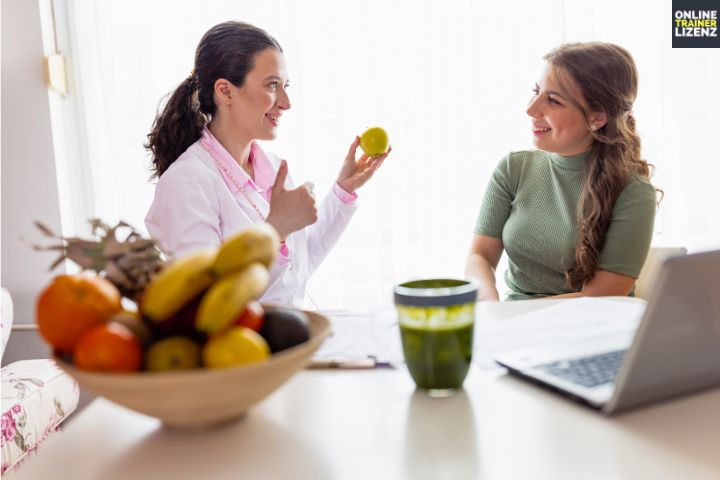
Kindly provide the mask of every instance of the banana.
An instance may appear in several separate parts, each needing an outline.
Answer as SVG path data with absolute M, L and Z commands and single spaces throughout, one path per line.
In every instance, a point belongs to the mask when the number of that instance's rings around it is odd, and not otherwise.
M 263 223 L 242 231 L 226 240 L 221 246 L 213 266 L 213 271 L 220 277 L 239 271 L 254 262 L 260 262 L 270 269 L 280 248 L 278 233 L 269 224 Z
M 203 297 L 199 306 L 195 325 L 195 329 L 211 334 L 220 330 L 232 324 L 244 310 L 248 301 L 260 295 L 268 287 L 270 276 L 268 270 L 262 263 L 255 262 L 238 272 L 232 273 L 222 278 L 214 284 Z
M 169 264 L 154 277 L 146 289 L 141 302 L 141 310 L 145 316 L 156 322 L 161 322 L 169 318 L 176 313 L 186 304 L 210 286 L 215 279 L 212 268 L 218 249 L 209 249 L 197 252 L 181 258 Z

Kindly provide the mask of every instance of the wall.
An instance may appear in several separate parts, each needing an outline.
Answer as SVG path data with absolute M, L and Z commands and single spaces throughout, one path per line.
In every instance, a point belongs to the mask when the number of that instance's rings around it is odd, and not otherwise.
M 26 240 L 47 244 L 32 224 L 33 220 L 40 220 L 58 233 L 61 224 L 48 99 L 48 90 L 44 84 L 42 63 L 43 53 L 39 6 L 37 1 L 19 0 L 2 0 L 1 15 L 2 64 L 1 89 L 1 234 L 0 272 L 2 285 L 10 291 L 15 307 L 15 324 L 34 323 L 34 302 L 38 294 L 52 277 L 61 272 L 61 267 L 52 273 L 47 271 L 56 254 L 31 251 Z M 19 359 L 47 357 L 48 351 L 33 332 L 14 332 L 3 359 L 3 364 Z

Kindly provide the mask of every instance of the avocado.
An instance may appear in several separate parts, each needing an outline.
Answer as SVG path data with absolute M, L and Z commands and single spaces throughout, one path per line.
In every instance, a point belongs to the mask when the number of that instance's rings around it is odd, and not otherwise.
M 306 315 L 300 311 L 281 307 L 269 309 L 265 312 L 263 325 L 259 333 L 265 339 L 269 346 L 272 353 L 275 353 L 290 348 L 306 341 L 310 339 L 309 321 Z

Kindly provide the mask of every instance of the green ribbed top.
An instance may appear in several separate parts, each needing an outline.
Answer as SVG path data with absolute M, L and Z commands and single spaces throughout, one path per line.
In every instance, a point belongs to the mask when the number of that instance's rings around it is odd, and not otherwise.
M 509 267 L 505 275 L 509 300 L 533 298 L 573 292 L 565 287 L 564 274 L 574 257 L 574 248 L 578 233 L 576 211 L 582 186 L 586 154 L 568 157 L 542 151 L 522 151 L 509 153 L 499 164 L 493 173 L 486 189 L 474 233 L 501 239 L 508 258 Z M 647 257 L 652 237 L 656 207 L 656 193 L 654 187 L 644 178 L 635 175 L 621 193 L 614 207 L 604 246 L 600 254 L 599 269 L 637 278 Z

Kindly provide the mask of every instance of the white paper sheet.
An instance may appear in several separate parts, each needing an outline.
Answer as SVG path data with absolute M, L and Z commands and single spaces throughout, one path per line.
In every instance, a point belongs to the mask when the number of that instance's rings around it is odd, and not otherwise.
M 480 367 L 493 367 L 492 357 L 497 352 L 517 349 L 550 343 L 581 340 L 608 334 L 632 331 L 636 330 L 646 305 L 644 302 L 630 302 L 584 297 L 564 301 L 538 310 L 502 320 L 488 320 L 478 319 L 475 332 L 475 358 Z
M 317 312 L 329 318 L 331 322 L 331 334 L 312 358 L 310 368 L 334 367 L 341 368 L 372 368 L 376 366 L 398 365 L 403 363 L 402 350 L 396 312 L 394 308 L 389 307 L 361 311 L 345 310 L 329 310 Z
M 534 300 L 536 310 L 507 318 L 502 315 L 485 315 L 489 310 L 479 309 L 475 327 L 474 346 L 474 363 L 483 368 L 496 368 L 492 358 L 497 352 L 535 346 L 553 342 L 580 340 L 602 335 L 636 330 L 645 307 L 645 302 L 623 301 L 584 297 L 576 299 L 570 299 L 547 306 L 542 306 L 542 300 Z M 372 368 L 376 361 L 379 366 L 404 364 L 396 311 L 393 306 L 364 310 L 327 310 L 318 312 L 330 318 L 332 333 L 312 358 L 310 367 Z M 509 302 L 488 306 L 497 314 L 500 310 L 511 311 L 517 306 Z

